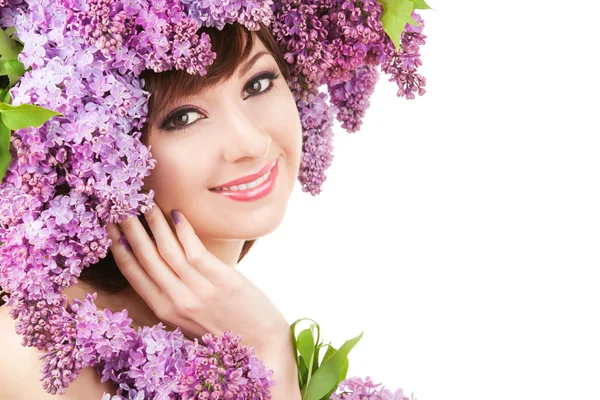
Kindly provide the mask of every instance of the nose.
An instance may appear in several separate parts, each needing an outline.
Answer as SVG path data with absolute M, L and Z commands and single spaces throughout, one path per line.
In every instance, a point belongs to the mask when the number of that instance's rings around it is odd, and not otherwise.
M 228 122 L 223 126 L 224 131 L 223 133 L 228 139 L 225 144 L 223 151 L 223 156 L 225 161 L 233 163 L 242 158 L 250 157 L 248 158 L 262 159 L 266 158 L 269 154 L 272 137 L 258 126 L 240 110 L 230 110 L 228 117 Z

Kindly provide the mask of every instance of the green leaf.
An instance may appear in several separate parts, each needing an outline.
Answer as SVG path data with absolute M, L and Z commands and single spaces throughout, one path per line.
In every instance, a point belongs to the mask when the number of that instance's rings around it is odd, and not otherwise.
M 349 366 L 349 361 L 347 357 L 346 357 L 344 361 L 344 364 L 342 368 L 340 377 L 338 383 L 340 383 L 346 378 Z
M 29 104 L 23 104 L 16 107 L 6 103 L 0 103 L 0 112 L 3 122 L 9 129 L 14 130 L 30 127 L 38 127 L 54 116 L 61 115 L 60 113 L 37 106 Z
M 337 383 L 323 398 L 323 399 L 328 400 L 332 397 L 331 396 L 336 390 L 339 385 L 346 377 L 349 365 L 349 362 L 347 357 L 346 357 Z
M 431 9 L 431 7 L 423 0 L 414 0 L 414 9 Z
M 333 355 L 337 350 L 332 346 L 328 344 L 328 348 L 325 354 L 323 359 L 323 363 Z
M 10 147 L 10 130 L 5 124 L 0 121 L 0 182 L 2 181 L 6 173 L 8 167 L 12 159 L 12 157 L 9 151 Z
M 9 90 L 7 89 L 6 89 L 1 92 L 0 93 L 0 102 L 9 103 L 10 103 L 11 99 Z
M 302 400 L 320 400 L 328 393 L 337 387 L 339 383 L 339 379 L 346 367 L 347 355 L 362 337 L 363 333 L 359 334 L 361 335 L 347 341 L 332 355 L 323 363 L 315 373 L 308 385 L 305 396 Z
M 347 357 L 344 363 L 344 368 L 343 366 L 341 373 L 340 371 L 340 376 L 336 385 L 332 388 L 329 393 L 322 398 L 328 400 L 336 389 L 340 382 L 341 383 L 346 377 L 347 371 L 349 364 Z M 332 346 L 328 344 L 327 346 L 328 348 L 323 359 L 323 363 L 333 355 L 337 350 Z
M 0 71 L 1 73 L 2 69 L 9 70 L 13 72 L 15 74 L 21 76 L 24 74 L 25 70 L 24 66 L 21 62 L 16 59 L 2 59 L 1 62 L 2 66 L 0 67 Z
M 314 352 L 315 343 L 314 342 L 314 337 L 311 329 L 305 329 L 299 334 L 298 339 L 298 350 L 303 359 L 308 363 L 310 363 L 306 365 L 310 370 L 312 367 L 312 363 Z
M 305 360 L 300 356 L 298 364 L 299 384 L 300 388 L 304 387 L 306 380 L 307 382 L 308 376 L 308 369 L 306 366 Z
M 298 336 L 298 350 L 300 354 L 302 359 L 306 365 L 307 371 L 307 375 L 303 382 L 303 387 L 306 391 L 307 386 L 311 380 L 312 370 L 313 357 L 314 353 L 314 337 L 311 329 L 307 329 L 304 329 Z M 311 325 L 312 328 L 315 325 Z
M 10 87 L 14 86 L 25 73 L 25 69 L 22 63 L 15 59 L 4 59 L 0 61 L 1 66 L 0 67 L 0 74 L 8 76 L 10 81 Z
M 0 29 L 0 55 L 1 55 L 9 59 L 16 59 L 23 48 L 12 38 L 10 36 L 4 29 Z
M 394 44 L 397 51 L 400 47 L 400 41 L 402 33 L 407 23 L 414 25 L 418 25 L 411 16 L 414 6 L 414 0 L 380 0 L 380 2 L 383 6 L 384 10 L 381 17 L 383 28 Z
M 321 346 L 319 345 L 318 344 L 315 348 L 315 351 L 313 359 L 313 364 L 311 373 L 313 373 L 317 370 L 319 362 L 319 354 Z
M 302 319 L 297 319 L 294 323 L 290 325 L 292 332 L 294 348 L 294 352 L 295 351 L 298 369 L 298 376 L 300 388 L 305 388 L 307 381 L 311 378 L 308 372 L 309 364 L 302 356 L 298 354 L 298 349 L 299 345 L 298 343 L 299 339 L 295 333 L 296 327 L 299 323 L 305 320 L 311 321 L 315 324 L 313 326 L 312 323 L 310 329 L 312 330 L 315 325 L 317 329 L 317 350 L 319 345 L 320 332 L 320 328 L 318 324 L 313 320 L 309 318 L 304 318 Z M 314 373 L 318 363 L 318 349 L 314 357 L 312 370 L 310 374 Z

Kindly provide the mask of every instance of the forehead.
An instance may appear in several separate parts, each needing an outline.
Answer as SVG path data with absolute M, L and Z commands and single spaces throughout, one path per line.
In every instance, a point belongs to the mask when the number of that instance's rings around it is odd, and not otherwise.
M 251 56 L 262 50 L 267 51 L 267 48 L 259 37 L 255 32 L 252 32 L 253 43 L 252 44 L 252 49 L 250 55 Z M 246 45 L 246 39 L 244 36 L 242 48 Z
M 234 79 L 242 79 L 252 66 L 260 60 L 267 60 L 275 58 L 255 32 L 250 32 L 252 36 L 252 45 L 243 61 L 239 57 L 234 63 L 235 57 L 223 58 L 223 53 L 218 55 L 206 76 L 190 75 L 184 71 L 172 71 L 153 75 L 151 106 L 149 112 L 150 121 L 154 122 L 164 117 L 175 103 L 187 100 L 200 95 L 204 90 L 214 88 Z M 219 50 L 213 48 L 213 51 L 224 51 L 231 50 L 240 55 L 247 43 L 246 35 L 242 35 L 242 40 L 236 43 L 225 41 L 220 42 Z

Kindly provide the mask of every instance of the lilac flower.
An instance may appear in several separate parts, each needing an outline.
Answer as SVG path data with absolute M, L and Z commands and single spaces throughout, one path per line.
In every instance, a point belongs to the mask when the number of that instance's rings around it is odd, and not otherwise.
M 273 0 L 267 0 L 261 1 L 257 0 L 181 0 L 181 3 L 185 5 L 185 9 L 187 13 L 198 21 L 199 26 L 204 26 L 209 27 L 214 26 L 221 31 L 226 24 L 239 23 L 245 26 L 252 31 L 258 30 L 260 22 L 268 27 L 271 21 Z
M 384 38 L 387 38 L 380 20 L 383 9 L 382 5 L 376 0 L 361 0 L 357 1 L 339 0 L 333 0 L 334 5 L 329 14 L 326 27 L 329 33 L 328 39 L 332 44 L 332 54 L 333 62 L 331 67 L 327 72 L 327 84 L 335 85 L 349 80 L 354 70 L 365 64 L 373 64 L 372 55 L 381 52 L 382 44 L 385 43 Z
M 425 94 L 426 79 L 415 71 L 422 64 L 419 52 L 420 45 L 425 43 L 426 36 L 421 33 L 424 26 L 424 21 L 417 13 L 413 12 L 412 17 L 419 24 L 416 27 L 409 24 L 401 36 L 401 41 L 403 48 L 397 52 L 393 48 L 387 47 L 384 54 L 385 61 L 382 65 L 382 70 L 392 76 L 389 81 L 397 83 L 399 89 L 397 93 L 399 97 L 403 96 L 409 99 L 414 99 L 417 92 L 420 96 Z
M 354 70 L 349 80 L 343 83 L 336 85 L 332 85 L 328 87 L 332 102 L 338 109 L 337 119 L 342 123 L 342 127 L 349 132 L 355 132 L 359 130 L 362 124 L 362 119 L 370 105 L 370 97 L 373 93 L 377 82 L 379 78 L 379 73 L 376 67 L 371 65 L 367 65 Z
M 368 375 L 365 380 L 356 377 L 343 380 L 329 399 L 334 400 L 411 400 L 404 395 L 404 391 L 400 388 L 393 393 L 384 387 L 378 389 L 376 388 L 382 384 L 374 384 Z
M 313 196 L 320 193 L 322 184 L 326 180 L 325 171 L 331 164 L 333 157 L 332 153 L 333 149 L 332 141 L 333 137 L 332 125 L 337 111 L 336 107 L 326 103 L 327 95 L 324 93 L 309 94 L 306 100 L 298 100 L 297 104 L 303 129 L 303 148 L 299 178 L 304 192 L 310 192 Z
M 48 40 L 46 36 L 32 33 L 21 38 L 25 45 L 23 51 L 20 53 L 19 60 L 24 64 L 25 68 L 35 65 L 39 66 L 43 66 L 45 62 L 44 57 L 46 55 L 46 51 L 45 46 Z
M 293 78 L 289 86 L 294 91 L 297 98 L 306 98 L 309 93 L 314 93 L 321 82 L 327 69 L 331 67 L 333 60 L 332 56 L 333 46 L 327 39 L 328 33 L 325 21 L 328 17 L 328 13 L 332 6 L 332 0 L 316 0 L 312 1 L 292 0 L 281 0 L 274 4 L 274 17 L 271 29 L 272 34 L 282 49 L 287 62 L 291 65 Z
M 178 390 L 183 400 L 195 399 L 197 395 L 201 398 L 218 398 L 239 399 L 256 398 L 271 399 L 269 387 L 274 386 L 275 382 L 271 379 L 273 371 L 266 372 L 262 364 L 257 362 L 254 356 L 254 349 L 239 345 L 241 339 L 240 335 L 233 337 L 231 331 L 226 331 L 219 337 L 207 334 L 202 337 L 203 344 L 199 346 L 197 338 L 192 345 L 187 347 L 187 360 L 178 381 L 180 382 Z
M 116 399 L 187 399 L 197 395 L 232 398 L 268 398 L 273 373 L 229 331 L 219 338 L 206 335 L 201 344 L 185 339 L 181 331 L 167 332 L 162 324 L 133 331 L 126 310 L 116 313 L 95 308 L 95 294 L 68 304 L 63 289 L 75 284 L 83 269 L 106 257 L 110 243 L 104 226 L 150 210 L 154 192 L 142 193 L 142 183 L 156 164 L 149 149 L 139 140 L 147 117 L 149 95 L 138 75 L 148 69 L 158 72 L 176 69 L 203 76 L 216 57 L 208 33 L 197 34 L 199 27 L 238 23 L 253 31 L 268 25 L 292 69 L 290 85 L 296 101 L 303 130 L 303 153 L 299 179 L 305 192 L 319 194 L 332 160 L 333 119 L 337 115 L 345 130 L 358 130 L 376 81 L 376 64 L 399 85 L 398 95 L 409 99 L 424 93 L 425 79 L 415 72 L 421 64 L 419 48 L 424 42 L 422 19 L 413 13 L 419 27 L 408 26 L 402 37 L 403 48 L 397 53 L 379 22 L 382 6 L 373 0 L 205 0 L 0 0 L 2 28 L 13 26 L 24 47 L 18 58 L 28 70 L 10 92 L 13 105 L 30 103 L 63 113 L 39 127 L 12 131 L 9 145 L 13 158 L 0 187 L 0 287 L 12 295 L 5 298 L 24 345 L 44 350 L 41 383 L 48 393 L 62 393 L 86 366 L 95 366 L 103 382 L 111 380 L 120 386 Z M 372 389 L 370 382 L 348 381 L 344 385 L 357 393 Z M 404 399 L 401 389 L 395 393 L 380 391 L 380 399 Z M 332 104 L 318 87 L 327 84 Z

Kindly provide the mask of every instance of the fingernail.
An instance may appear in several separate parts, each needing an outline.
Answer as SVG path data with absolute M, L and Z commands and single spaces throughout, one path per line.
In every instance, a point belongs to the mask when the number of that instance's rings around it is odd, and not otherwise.
M 180 221 L 180 216 L 178 211 L 174 209 L 171 211 L 171 215 L 173 220 L 175 224 L 178 224 Z
M 125 236 L 123 235 L 122 234 L 119 240 L 120 243 L 125 246 L 125 247 L 129 252 L 133 253 L 132 249 Z

